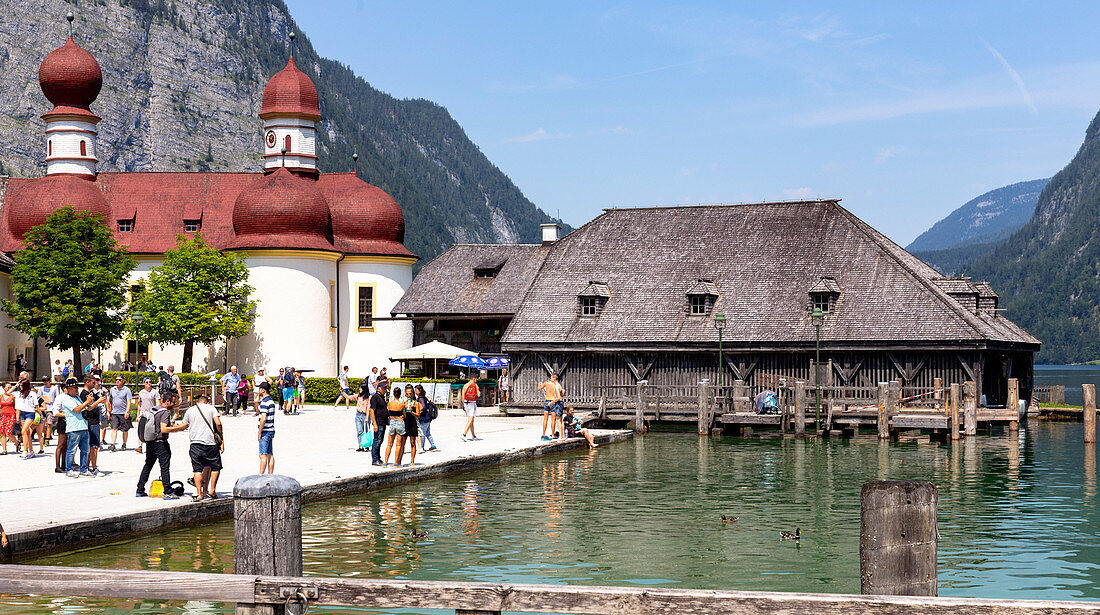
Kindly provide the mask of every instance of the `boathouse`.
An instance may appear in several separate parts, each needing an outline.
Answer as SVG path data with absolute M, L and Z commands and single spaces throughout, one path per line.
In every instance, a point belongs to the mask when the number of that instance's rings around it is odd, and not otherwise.
M 577 230 L 541 246 L 456 246 L 426 265 L 393 311 L 413 318 L 418 342 L 447 322 L 503 324 L 500 349 L 512 362 L 513 408 L 541 410 L 537 383 L 558 372 L 570 402 L 581 407 L 594 406 L 607 385 L 631 385 L 640 380 L 659 385 L 690 385 L 706 379 L 712 383 L 764 385 L 783 379 L 811 380 L 815 353 L 820 346 L 822 382 L 846 386 L 868 386 L 899 379 L 904 387 L 931 387 L 938 377 L 945 384 L 974 381 L 989 407 L 1006 403 L 1009 377 L 1017 379 L 1022 400 L 1031 397 L 1033 357 L 1041 342 L 1000 314 L 997 295 L 988 284 L 963 278 L 946 278 L 832 200 L 734 205 L 610 209 Z M 822 312 L 816 327 L 813 316 L 815 307 Z

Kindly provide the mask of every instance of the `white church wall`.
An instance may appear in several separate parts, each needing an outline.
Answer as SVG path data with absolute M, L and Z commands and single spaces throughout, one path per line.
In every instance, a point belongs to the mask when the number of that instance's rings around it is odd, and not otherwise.
M 358 287 L 363 286 L 372 288 L 374 297 L 373 313 L 375 317 L 390 317 L 390 311 L 411 284 L 412 276 L 412 264 L 411 260 L 381 257 L 351 256 L 340 263 L 340 331 L 343 339 L 340 356 L 341 364 L 350 366 L 350 373 L 363 378 L 373 367 L 388 367 L 388 374 L 399 375 L 399 364 L 388 361 L 391 355 L 412 346 L 413 332 L 411 321 L 374 321 L 371 329 L 359 329 L 358 324 Z

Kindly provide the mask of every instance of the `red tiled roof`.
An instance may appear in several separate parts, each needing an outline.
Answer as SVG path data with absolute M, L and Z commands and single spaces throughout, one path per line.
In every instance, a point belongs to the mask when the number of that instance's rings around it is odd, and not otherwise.
M 275 172 L 257 179 L 240 193 L 233 206 L 232 223 L 236 237 L 230 246 L 236 248 L 263 248 L 272 247 L 332 250 L 332 227 L 328 203 L 316 186 L 314 180 L 294 175 L 284 167 L 279 167 Z
M 54 209 L 68 204 L 93 203 L 96 192 L 105 200 L 105 206 L 90 204 L 86 206 L 97 211 L 101 206 L 108 226 L 117 230 L 119 220 L 133 220 L 133 232 L 115 232 L 115 238 L 133 254 L 160 254 L 174 247 L 176 235 L 184 233 L 184 220 L 200 220 L 202 234 L 208 243 L 220 249 L 241 248 L 293 248 L 324 249 L 349 254 L 413 256 L 403 245 L 404 222 L 396 203 L 382 191 L 359 180 L 352 174 L 323 174 L 317 179 L 298 177 L 283 169 L 265 178 L 262 173 L 187 173 L 167 172 L 145 173 L 101 173 L 95 178 L 73 175 L 53 175 L 36 179 L 10 178 L 0 212 L 0 250 L 10 253 L 20 250 L 22 233 L 45 219 Z M 294 231 L 278 220 L 278 214 L 265 206 L 243 212 L 238 224 L 245 228 L 246 246 L 234 232 L 234 209 L 239 196 L 247 188 L 266 185 L 269 179 L 280 185 L 285 181 L 274 176 L 290 176 L 292 188 L 301 186 L 295 182 L 307 182 L 315 195 L 319 193 L 328 210 L 323 222 L 313 202 L 311 217 L 321 228 Z M 74 185 L 99 189 L 83 193 Z M 365 219 L 375 224 L 359 225 Z M 84 195 L 74 201 L 74 194 Z
M 316 120 L 321 120 L 317 90 L 312 80 L 298 69 L 292 55 L 285 68 L 271 77 L 264 90 L 259 116 L 264 119 L 270 114 L 293 114 Z
M 41 89 L 49 101 L 59 108 L 71 107 L 76 109 L 56 109 L 52 112 L 63 112 L 74 113 L 87 112 L 89 106 L 97 97 L 102 85 L 102 72 L 94 57 L 87 51 L 77 45 L 70 36 L 63 45 L 46 56 L 40 65 L 39 78 Z

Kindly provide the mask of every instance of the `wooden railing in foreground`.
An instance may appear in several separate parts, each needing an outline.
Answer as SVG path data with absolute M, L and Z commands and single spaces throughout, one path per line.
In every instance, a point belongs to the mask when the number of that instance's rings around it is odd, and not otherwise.
M 288 604 L 282 590 L 310 592 L 309 606 L 339 606 L 369 608 L 453 609 L 457 614 L 520 612 L 599 614 L 710 614 L 769 615 L 780 614 L 883 615 L 921 613 L 969 615 L 1019 615 L 1100 613 L 1100 602 L 1008 600 L 960 598 L 754 592 L 648 588 L 472 583 L 303 577 L 259 577 L 247 575 L 7 565 L 0 566 L 0 594 L 87 596 L 172 601 L 201 601 L 281 606 Z

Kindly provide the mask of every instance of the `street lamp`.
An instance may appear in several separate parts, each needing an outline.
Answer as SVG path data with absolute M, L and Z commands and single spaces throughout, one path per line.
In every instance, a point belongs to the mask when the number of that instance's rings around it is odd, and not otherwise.
M 144 319 L 140 311 L 134 311 L 131 318 L 135 326 L 135 386 L 140 385 L 140 327 Z
M 815 306 L 811 315 L 811 321 L 816 330 L 815 339 L 816 355 L 814 369 L 816 394 L 815 413 L 815 424 L 819 432 L 822 431 L 820 412 L 821 400 L 820 367 L 820 331 L 824 318 L 824 314 L 820 307 Z
M 715 313 L 713 325 L 718 331 L 719 342 L 718 365 L 717 383 L 720 388 L 723 383 L 723 332 L 726 322 L 726 317 L 723 311 Z

